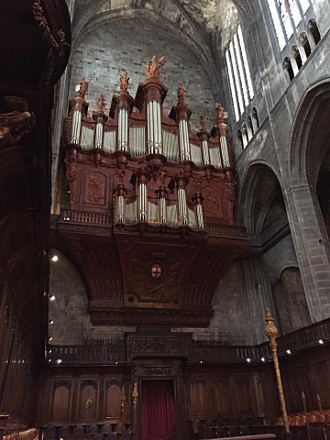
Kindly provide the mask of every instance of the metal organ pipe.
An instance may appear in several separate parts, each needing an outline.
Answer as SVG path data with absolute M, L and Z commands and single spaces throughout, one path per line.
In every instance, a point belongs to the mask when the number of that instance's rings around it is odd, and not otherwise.
M 144 182 L 140 182 L 139 185 L 138 205 L 138 213 L 139 221 L 141 222 L 145 222 L 146 220 L 146 216 L 147 198 L 146 185 Z
M 202 143 L 202 147 L 203 155 L 204 165 L 206 166 L 210 164 L 209 153 L 208 144 L 207 140 L 203 140 Z
M 123 151 L 127 151 L 128 147 L 128 114 L 127 110 L 123 108 L 119 110 L 118 117 L 118 150 Z
M 196 212 L 198 227 L 200 229 L 204 229 L 204 225 L 203 210 L 202 205 L 200 202 L 196 204 Z
M 189 142 L 188 125 L 186 120 L 180 120 L 179 123 L 180 142 L 181 148 L 181 159 L 184 160 L 190 160 L 189 147 Z
M 159 202 L 160 218 L 160 222 L 162 223 L 166 223 L 166 201 L 165 197 L 160 197 Z
M 74 144 L 79 145 L 80 141 L 81 126 L 82 114 L 80 108 L 79 110 L 75 110 L 73 113 L 72 122 L 71 143 Z
M 161 129 L 161 116 L 160 103 L 156 101 L 151 101 L 147 103 L 147 118 L 148 136 L 148 140 L 149 154 L 162 154 Z
M 225 168 L 230 167 L 230 162 L 229 157 L 227 140 L 226 136 L 222 135 L 221 137 L 220 135 L 220 145 L 222 154 L 223 164 L 223 165 Z
M 183 225 L 187 225 L 188 221 L 187 220 L 187 208 L 186 197 L 186 193 L 184 188 L 179 188 L 178 191 L 178 205 L 179 217 Z
M 117 214 L 118 212 L 117 218 L 117 222 L 120 223 L 124 223 L 124 199 L 123 195 L 119 195 L 117 199 Z
M 100 122 L 99 121 L 96 125 L 95 142 L 95 148 L 102 148 L 103 140 L 103 124 Z

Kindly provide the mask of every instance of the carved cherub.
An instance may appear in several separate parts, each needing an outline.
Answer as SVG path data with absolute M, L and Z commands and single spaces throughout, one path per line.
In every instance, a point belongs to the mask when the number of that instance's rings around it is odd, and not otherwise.
M 147 78 L 149 78 L 153 76 L 160 76 L 160 73 L 162 68 L 165 63 L 163 55 L 161 58 L 157 59 L 158 58 L 154 55 L 148 62 L 146 66 L 146 74 Z
M 100 111 L 104 111 L 106 104 L 106 102 L 103 95 L 101 94 L 98 98 L 96 103 L 97 105 L 98 110 Z
M 127 91 L 128 87 L 129 79 L 127 72 L 122 72 L 120 76 L 120 90 L 123 91 Z
M 89 81 L 86 80 L 84 76 L 78 83 L 77 88 L 79 87 L 78 91 L 78 95 L 84 98 L 86 94 L 88 91 Z
M 178 97 L 178 101 L 180 102 L 184 102 L 185 100 L 185 96 L 186 90 L 185 86 L 181 83 L 178 88 L 178 92 L 177 93 Z

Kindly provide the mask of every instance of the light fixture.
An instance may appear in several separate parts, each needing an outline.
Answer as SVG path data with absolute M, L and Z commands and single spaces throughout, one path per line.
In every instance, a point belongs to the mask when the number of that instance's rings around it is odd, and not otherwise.
M 50 301 L 54 301 L 56 299 L 55 295 L 52 295 L 49 297 Z
M 52 361 L 52 359 L 48 359 L 48 362 L 51 363 Z
M 52 352 L 51 348 L 48 352 L 50 355 Z
M 246 358 L 246 362 L 249 363 L 251 363 L 252 359 L 251 361 L 251 358 L 247 357 L 249 358 Z
M 286 352 L 288 355 L 291 355 L 292 353 L 290 349 L 287 349 Z
M 200 360 L 199 363 L 202 364 L 203 364 L 203 360 Z
M 264 362 L 266 361 L 265 357 L 261 357 L 261 361 Z
M 62 359 L 57 359 L 56 362 L 57 364 L 61 364 L 62 363 Z
M 318 343 L 322 345 L 324 344 L 324 343 L 323 339 L 319 339 Z
M 58 254 L 57 256 L 56 254 L 52 256 L 51 259 L 52 262 L 57 262 L 59 258 L 58 259 Z
M 115 365 L 118 365 L 118 361 L 117 362 L 116 360 Z
M 53 337 L 49 337 L 48 340 L 50 343 L 53 339 Z
M 49 320 L 49 324 L 52 325 L 54 324 L 54 321 L 53 320 Z

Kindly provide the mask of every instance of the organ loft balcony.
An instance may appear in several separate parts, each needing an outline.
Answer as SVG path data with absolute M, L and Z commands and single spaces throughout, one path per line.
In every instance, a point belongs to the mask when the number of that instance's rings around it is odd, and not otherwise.
M 129 93 L 127 72 L 120 76 L 120 92 L 113 96 L 109 113 L 105 111 L 106 104 L 102 95 L 98 98 L 97 109 L 91 116 L 87 113 L 88 105 L 85 99 L 89 83 L 84 79 L 77 85 L 75 97 L 71 102 L 65 133 L 65 164 L 70 196 L 70 208 L 61 210 L 54 235 L 54 245 L 65 252 L 77 266 L 83 277 L 89 296 L 89 311 L 93 323 L 114 325 L 123 324 L 158 324 L 200 327 L 207 326 L 212 316 L 212 299 L 219 280 L 230 264 L 244 252 L 247 246 L 247 238 L 244 229 L 234 225 L 233 208 L 235 197 L 235 181 L 233 175 L 233 163 L 224 109 L 218 104 L 215 108 L 215 126 L 209 132 L 205 116 L 201 116 L 201 128 L 197 133 L 190 124 L 191 111 L 186 102 L 184 85 L 179 85 L 177 103 L 167 116 L 163 107 L 167 89 L 160 79 L 163 60 L 153 57 L 147 65 L 146 79 L 139 85 L 134 99 Z

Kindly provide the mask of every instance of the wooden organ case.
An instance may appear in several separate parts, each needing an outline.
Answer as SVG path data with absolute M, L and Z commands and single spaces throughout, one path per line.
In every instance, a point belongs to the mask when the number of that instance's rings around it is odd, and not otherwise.
M 139 84 L 135 98 L 129 94 L 127 73 L 120 76 L 120 91 L 112 99 L 109 117 L 105 112 L 105 102 L 102 94 L 97 101 L 97 110 L 90 117 L 87 113 L 88 103 L 84 100 L 89 85 L 84 78 L 76 88 L 76 96 L 71 102 L 70 112 L 66 125 L 66 174 L 70 191 L 70 209 L 62 210 L 58 224 L 58 240 L 82 273 L 89 294 L 89 310 L 93 324 L 158 324 L 200 327 L 207 326 L 212 315 L 212 298 L 219 279 L 229 265 L 246 249 L 247 241 L 244 229 L 234 225 L 233 206 L 235 197 L 232 158 L 223 108 L 216 104 L 216 126 L 208 133 L 205 115 L 201 117 L 201 129 L 196 134 L 189 122 L 191 112 L 185 100 L 185 87 L 181 84 L 178 89 L 178 103 L 167 116 L 162 106 L 168 90 L 159 78 L 163 61 L 154 57 L 148 62 L 146 80 Z

